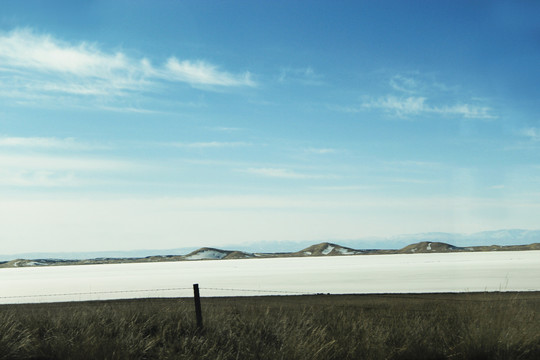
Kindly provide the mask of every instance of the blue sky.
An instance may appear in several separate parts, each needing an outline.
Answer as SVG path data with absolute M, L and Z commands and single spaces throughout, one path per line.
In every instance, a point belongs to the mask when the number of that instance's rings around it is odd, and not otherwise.
M 540 87 L 540 22 L 540 5 L 530 1 L 338 1 L 263 1 L 3 1 L 0 5 L 0 235 L 4 253 L 35 251 L 90 251 L 246 244 L 264 241 L 336 241 L 434 231 L 467 233 L 506 228 L 536 229 L 540 215 Z

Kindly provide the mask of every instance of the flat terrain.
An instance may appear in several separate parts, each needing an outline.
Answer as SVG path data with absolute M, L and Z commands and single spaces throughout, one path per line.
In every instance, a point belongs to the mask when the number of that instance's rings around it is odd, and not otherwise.
M 200 284 L 202 296 L 291 295 L 311 294 L 412 293 L 505 291 L 540 291 L 540 251 L 498 251 L 490 252 L 419 253 L 411 254 L 298 257 L 165 262 L 148 263 L 12 268 L 0 270 L 0 303 L 43 302 L 101 300 L 125 298 L 170 297 L 186 297 L 192 295 L 192 283 Z
M 13 305 L 0 305 L 0 359 L 252 359 L 540 359 L 540 292 L 518 293 L 502 293 L 357 295 L 275 296 L 230 298 L 202 298 L 204 327 L 201 331 L 196 327 L 192 298 L 152 299 Z

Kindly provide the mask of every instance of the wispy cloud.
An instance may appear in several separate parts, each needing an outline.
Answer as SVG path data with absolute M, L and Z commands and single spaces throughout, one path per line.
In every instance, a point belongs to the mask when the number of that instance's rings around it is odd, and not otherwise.
M 457 116 L 474 119 L 492 119 L 497 116 L 492 115 L 492 109 L 486 106 L 481 106 L 470 104 L 462 103 L 450 105 L 430 105 L 427 98 L 418 96 L 400 97 L 389 95 L 387 96 L 368 100 L 362 104 L 362 108 L 367 109 L 379 109 L 396 115 L 400 117 L 406 117 L 411 115 L 430 114 L 437 114 L 451 116 Z
M 140 108 L 127 106 L 128 107 L 116 106 L 97 106 L 98 109 L 101 109 L 114 112 L 122 113 L 143 114 L 163 114 L 167 113 L 165 111 L 161 111 L 149 109 Z
M 160 66 L 155 66 L 146 58 L 136 59 L 122 52 L 107 52 L 102 50 L 95 44 L 84 42 L 74 44 L 63 41 L 47 34 L 39 34 L 29 29 L 16 29 L 10 32 L 0 34 L 0 71 L 3 75 L 1 87 L 9 91 L 40 93 L 59 93 L 73 95 L 95 96 L 122 95 L 126 92 L 151 90 L 153 85 L 158 82 L 179 82 L 198 87 L 202 86 L 225 87 L 252 86 L 256 85 L 250 73 L 233 74 L 219 69 L 216 65 L 200 60 L 179 60 L 175 57 L 170 57 Z
M 438 113 L 448 115 L 458 115 L 462 116 L 466 118 L 477 119 L 494 119 L 498 117 L 494 115 L 493 116 L 491 107 L 484 106 L 480 106 L 471 104 L 456 104 L 456 105 L 437 107 L 427 107 L 426 111 L 429 112 Z
M 322 85 L 323 83 L 321 75 L 316 73 L 312 67 L 298 68 L 292 68 L 288 67 L 280 69 L 280 73 L 278 78 L 278 82 L 282 83 L 293 82 L 301 83 L 307 85 Z
M 392 178 L 388 181 L 392 183 L 411 184 L 431 184 L 435 183 L 434 181 L 430 180 L 421 179 L 411 178 L 400 178 L 394 177 Z
M 131 170 L 139 166 L 129 161 L 107 159 L 90 157 L 72 156 L 33 155 L 18 155 L 2 154 L 0 157 L 0 168 L 5 169 L 12 169 L 35 172 L 36 171 L 101 171 L 118 171 Z
M 131 65 L 123 53 L 109 54 L 102 53 L 93 45 L 84 42 L 74 46 L 55 39 L 49 35 L 38 35 L 28 29 L 17 29 L 9 33 L 0 35 L 0 58 L 5 69 L 11 69 L 15 70 L 28 69 L 72 74 L 84 77 L 93 76 L 91 77 L 107 78 L 110 73 L 116 70 L 130 70 Z
M 395 75 L 390 79 L 389 83 L 392 89 L 401 92 L 410 93 L 414 93 L 418 91 L 419 84 L 417 80 L 411 77 L 400 75 Z
M 19 187 L 72 187 L 80 184 L 73 173 L 70 172 L 66 173 L 62 173 L 50 171 L 20 171 L 0 170 L 0 186 Z
M 213 126 L 215 127 L 208 127 L 207 129 L 214 131 L 220 132 L 224 132 L 229 133 L 235 132 L 243 130 L 242 128 L 236 127 L 217 126 Z
M 367 190 L 371 190 L 379 188 L 381 186 L 375 185 L 345 185 L 341 186 L 337 185 L 339 186 L 317 186 L 311 187 L 312 189 L 325 191 L 340 192 L 351 192 Z
M 540 141 L 540 130 L 539 128 L 532 127 L 528 128 L 522 129 L 520 133 L 524 136 L 529 138 L 531 140 L 536 141 Z
M 88 181 L 95 182 L 96 178 L 108 174 L 130 173 L 145 166 L 128 161 L 81 156 L 0 154 L 0 186 L 19 187 L 68 187 L 79 186 Z M 25 146 L 52 147 L 65 145 L 60 143 L 36 141 L 32 143 L 23 142 Z M 62 147 L 62 149 L 73 149 Z
M 393 96 L 388 96 L 383 98 L 373 99 L 363 103 L 362 107 L 366 109 L 380 109 L 398 114 L 400 116 L 415 114 L 425 111 L 426 107 L 425 102 L 427 98 L 421 97 L 414 97 L 400 98 Z
M 331 148 L 307 148 L 309 149 L 305 149 L 305 152 L 313 154 L 318 154 L 322 155 L 327 154 L 333 154 L 338 152 L 338 150 Z
M 213 141 L 209 142 L 195 142 L 189 143 L 175 142 L 165 144 L 168 146 L 180 148 L 197 149 L 214 148 L 237 147 L 249 146 L 252 144 L 245 142 L 226 142 Z
M 241 171 L 243 172 L 265 177 L 275 178 L 290 179 L 312 179 L 329 178 L 330 176 L 311 174 L 301 173 L 286 169 L 282 168 L 249 168 Z
M 0 147 L 17 148 L 36 148 L 53 149 L 76 150 L 91 150 L 108 149 L 111 147 L 101 144 L 94 144 L 77 141 L 75 138 L 65 138 L 43 137 L 16 137 L 0 136 Z
M 473 97 L 464 99 L 463 93 L 453 88 L 437 82 L 432 79 L 427 80 L 419 74 L 411 75 L 397 75 L 391 76 L 384 84 L 387 94 L 380 96 L 365 96 L 358 104 L 338 105 L 327 105 L 328 110 L 354 114 L 373 110 L 377 110 L 397 117 L 404 118 L 415 116 L 430 115 L 451 116 L 469 119 L 480 119 L 489 120 L 497 117 L 491 107 L 485 105 L 482 100 Z
M 424 161 L 412 160 L 404 160 L 400 161 L 385 161 L 384 163 L 390 166 L 396 167 L 394 166 L 409 168 L 418 168 L 435 169 L 440 168 L 444 165 L 443 164 L 438 162 Z
M 251 75 L 248 71 L 240 75 L 236 75 L 221 71 L 215 66 L 202 61 L 197 61 L 193 62 L 188 60 L 179 61 L 176 57 L 170 57 L 165 66 L 166 71 L 162 72 L 162 75 L 168 79 L 199 85 L 235 86 L 254 86 L 255 82 L 251 79 Z

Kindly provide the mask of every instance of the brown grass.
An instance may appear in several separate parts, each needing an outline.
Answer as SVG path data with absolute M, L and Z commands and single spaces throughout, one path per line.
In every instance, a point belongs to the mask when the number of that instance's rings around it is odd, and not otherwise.
M 540 293 L 481 293 L 475 294 L 461 294 L 302 296 L 235 298 L 203 298 L 204 329 L 200 332 L 196 327 L 192 299 L 154 299 L 0 306 L 0 359 L 477 359 L 540 359 Z

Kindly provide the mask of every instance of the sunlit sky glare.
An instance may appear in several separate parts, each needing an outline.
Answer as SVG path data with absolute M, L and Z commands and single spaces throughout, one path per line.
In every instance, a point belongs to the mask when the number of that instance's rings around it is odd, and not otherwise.
M 532 1 L 199 1 L 5 1 L 0 2 L 0 226 L 1 252 L 119 250 L 197 246 L 219 246 L 266 241 L 334 241 L 429 231 L 466 232 L 512 228 L 537 229 L 540 216 L 540 4 Z

